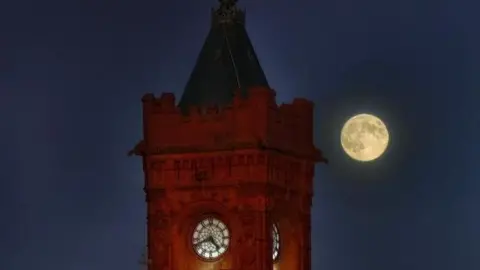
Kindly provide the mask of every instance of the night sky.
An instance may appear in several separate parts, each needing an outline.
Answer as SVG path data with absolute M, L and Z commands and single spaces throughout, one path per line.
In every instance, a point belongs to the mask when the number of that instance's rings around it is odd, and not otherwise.
M 480 27 L 478 1 L 470 0 L 340 0 L 330 1 L 242 0 L 239 5 L 247 8 L 247 28 L 270 84 L 277 92 L 278 102 L 288 102 L 296 96 L 307 97 L 316 103 L 316 140 L 332 163 L 317 166 L 312 216 L 313 269 L 336 270 L 403 270 L 407 269 L 480 270 L 480 142 Z M 17 0 L 0 3 L 0 197 L 0 270 L 46 269 L 57 270 L 124 270 L 141 269 L 137 263 L 145 243 L 145 209 L 140 158 L 129 158 L 125 155 L 141 137 L 141 97 L 146 92 L 174 92 L 179 95 L 186 83 L 209 28 L 211 7 L 217 5 L 216 1 L 104 0 L 35 1 Z M 339 131 L 343 121 L 356 112 L 371 112 L 384 119 L 392 134 L 392 145 L 378 162 L 362 166 L 348 159 L 339 149 Z

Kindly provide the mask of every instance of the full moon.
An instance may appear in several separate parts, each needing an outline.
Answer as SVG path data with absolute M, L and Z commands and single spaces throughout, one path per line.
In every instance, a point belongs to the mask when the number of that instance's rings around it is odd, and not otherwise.
M 344 125 L 341 131 L 341 145 L 345 152 L 353 159 L 364 162 L 372 161 L 380 157 L 385 151 L 389 142 L 389 134 L 386 126 L 381 119 L 373 115 L 367 114 L 359 114 L 350 118 Z

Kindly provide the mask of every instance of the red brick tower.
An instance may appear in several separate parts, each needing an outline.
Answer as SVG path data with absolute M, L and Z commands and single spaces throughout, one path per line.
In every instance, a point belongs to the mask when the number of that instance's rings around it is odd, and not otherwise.
M 177 105 L 173 94 L 165 93 L 159 97 L 149 94 L 142 97 L 144 136 L 131 153 L 142 156 L 145 179 L 145 189 L 147 205 L 148 270 L 198 270 L 202 269 L 261 270 L 271 269 L 310 270 L 310 216 L 315 162 L 324 161 L 320 151 L 313 146 L 313 103 L 304 99 L 294 99 L 291 104 L 276 105 L 275 94 L 268 84 L 244 27 L 245 13 L 236 7 L 234 0 L 221 0 L 219 9 L 212 10 L 212 23 L 210 31 L 180 101 Z

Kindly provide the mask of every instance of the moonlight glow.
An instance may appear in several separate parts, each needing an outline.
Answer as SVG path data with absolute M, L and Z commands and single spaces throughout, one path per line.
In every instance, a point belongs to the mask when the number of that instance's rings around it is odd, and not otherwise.
M 376 116 L 368 114 L 358 114 L 349 119 L 344 125 L 341 132 L 341 144 L 345 152 L 352 158 L 356 160 L 365 162 L 374 160 L 381 156 L 385 151 L 389 142 L 389 134 L 386 125 Z

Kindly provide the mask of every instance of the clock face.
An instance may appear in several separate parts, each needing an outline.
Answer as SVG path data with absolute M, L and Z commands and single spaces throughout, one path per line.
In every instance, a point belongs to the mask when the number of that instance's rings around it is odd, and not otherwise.
M 276 261 L 278 258 L 280 246 L 280 237 L 278 229 L 276 225 L 274 223 L 273 226 L 272 232 L 273 246 L 273 261 Z
M 215 218 L 210 217 L 204 219 L 196 226 L 192 236 L 192 246 L 197 255 L 204 259 L 209 260 L 214 260 L 218 258 L 225 253 L 228 248 L 230 241 L 230 234 L 228 229 L 226 225 L 220 220 Z

